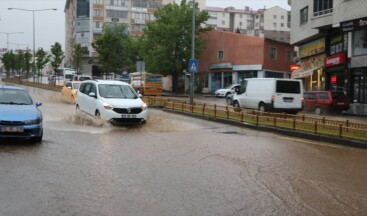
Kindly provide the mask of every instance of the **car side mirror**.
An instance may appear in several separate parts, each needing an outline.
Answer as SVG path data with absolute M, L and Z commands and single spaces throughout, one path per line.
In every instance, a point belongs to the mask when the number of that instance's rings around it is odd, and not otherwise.
M 94 92 L 90 92 L 89 95 L 91 97 L 92 97 L 96 98 L 96 94 Z
M 40 102 L 36 102 L 36 107 L 38 107 L 42 105 L 42 103 Z

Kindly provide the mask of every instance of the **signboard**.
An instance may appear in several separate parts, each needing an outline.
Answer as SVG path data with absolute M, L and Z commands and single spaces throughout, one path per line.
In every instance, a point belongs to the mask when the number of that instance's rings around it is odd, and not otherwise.
M 325 52 L 325 38 L 322 38 L 318 39 L 309 43 L 307 43 L 299 47 L 300 58 L 302 58 L 314 55 Z
M 198 60 L 196 59 L 190 59 L 189 64 L 189 71 L 194 73 L 198 73 Z
M 366 29 L 367 27 L 367 17 L 363 17 L 365 18 L 361 18 L 353 20 L 345 21 L 340 23 L 340 27 L 343 32 L 355 31 L 357 30 Z
M 291 64 L 290 66 L 290 70 L 292 73 L 295 69 L 296 70 L 300 69 L 300 65 L 296 64 Z
M 338 65 L 345 64 L 346 62 L 346 54 L 344 53 L 340 53 L 332 56 L 330 56 L 326 58 L 325 59 L 324 67 L 326 68 L 328 67 L 332 67 Z

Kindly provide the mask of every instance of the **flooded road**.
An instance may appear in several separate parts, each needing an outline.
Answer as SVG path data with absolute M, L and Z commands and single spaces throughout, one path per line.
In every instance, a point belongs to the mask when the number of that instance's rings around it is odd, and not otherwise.
M 148 123 L 141 127 L 114 127 L 102 121 L 98 121 L 89 116 L 76 115 L 74 106 L 60 101 L 59 94 L 55 92 L 30 88 L 29 91 L 37 101 L 43 102 L 41 109 L 44 115 L 44 140 L 41 144 L 15 143 L 4 142 L 0 144 L 0 216 L 86 215 L 110 216 L 127 215 L 155 215 L 159 216 L 172 215 L 298 215 L 364 215 L 367 211 L 367 150 L 358 149 L 287 137 L 274 134 L 240 128 L 167 113 L 157 109 L 150 109 Z

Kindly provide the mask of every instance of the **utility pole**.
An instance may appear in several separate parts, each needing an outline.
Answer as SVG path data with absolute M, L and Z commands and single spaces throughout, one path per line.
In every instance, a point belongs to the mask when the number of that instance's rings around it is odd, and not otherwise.
M 195 58 L 195 0 L 193 0 L 192 23 L 192 40 L 191 55 L 191 59 L 194 60 Z M 195 78 L 194 76 L 195 72 L 193 71 L 191 71 L 190 81 L 191 85 L 189 86 L 191 87 L 190 94 L 190 104 L 194 105 L 194 86 Z

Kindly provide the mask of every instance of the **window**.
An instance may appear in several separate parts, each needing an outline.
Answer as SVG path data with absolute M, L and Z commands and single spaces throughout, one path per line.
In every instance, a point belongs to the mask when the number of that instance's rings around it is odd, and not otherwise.
M 273 19 L 277 19 L 277 15 L 273 15 Z
M 103 0 L 94 0 L 94 4 L 99 5 L 103 5 Z
M 242 18 L 242 14 L 240 14 L 239 17 Z
M 314 16 L 318 16 L 330 13 L 334 12 L 333 11 L 333 0 L 314 0 L 314 9 L 313 14 Z
M 306 8 L 301 9 L 300 14 L 300 24 L 304 24 L 304 23 L 308 22 L 308 7 L 304 7 Z
M 100 22 L 96 21 L 98 22 L 95 22 L 95 27 L 97 28 L 101 28 Z
M 107 17 L 116 18 L 127 18 L 128 16 L 128 12 L 126 11 L 110 10 L 105 11 L 107 12 Z
M 273 47 L 270 47 L 269 50 L 269 58 L 273 60 L 276 60 L 277 58 L 277 48 Z
M 223 59 L 224 57 L 224 52 L 225 51 L 222 50 L 218 51 L 217 56 L 218 59 Z
M 293 51 L 289 50 L 287 50 L 286 53 L 286 61 L 291 62 L 292 62 L 293 55 Z
M 273 27 L 277 27 L 277 23 L 273 23 Z
M 281 15 L 281 19 L 284 20 L 284 15 Z
M 281 23 L 281 27 L 284 27 L 284 23 Z
M 241 22 L 240 21 L 239 26 L 243 26 L 243 23 Z
M 98 9 L 94 9 L 94 16 L 103 17 L 103 11 Z
M 225 25 L 225 21 L 221 21 L 221 24 L 224 25 Z

